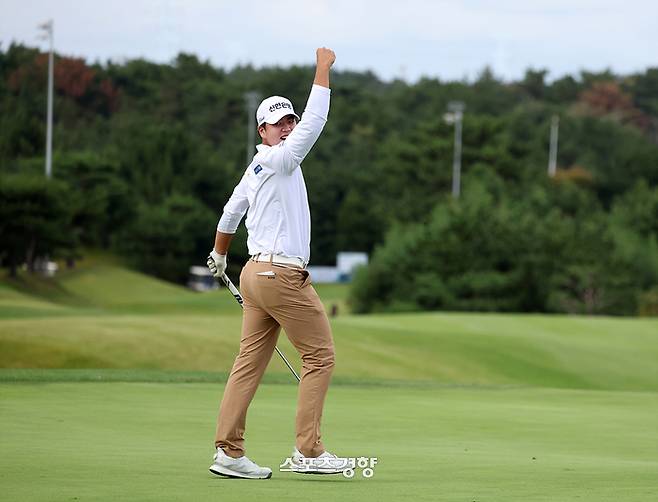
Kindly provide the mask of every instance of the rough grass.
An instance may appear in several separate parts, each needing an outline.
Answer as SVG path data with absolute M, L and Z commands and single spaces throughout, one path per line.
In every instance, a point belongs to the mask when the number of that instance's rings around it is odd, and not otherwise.
M 565 316 L 437 313 L 353 316 L 340 309 L 341 314 L 332 320 L 338 359 L 336 378 L 347 380 L 418 380 L 461 385 L 513 385 L 593 389 L 658 390 L 658 320 Z M 104 262 L 93 262 L 62 274 L 55 280 L 39 280 L 28 276 L 0 285 L 0 368 L 90 369 L 95 368 L 227 372 L 237 349 L 242 312 L 226 289 L 204 294 L 195 293 Z M 347 286 L 335 285 L 317 287 L 327 305 L 344 302 Z M 282 334 L 278 345 L 296 365 L 300 364 L 295 351 Z M 288 370 L 274 357 L 267 372 L 282 375 Z

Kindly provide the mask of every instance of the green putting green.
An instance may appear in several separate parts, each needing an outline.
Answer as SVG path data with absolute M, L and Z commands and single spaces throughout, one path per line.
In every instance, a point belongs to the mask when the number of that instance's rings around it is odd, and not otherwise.
M 658 430 L 655 426 L 658 404 L 655 393 L 534 389 L 332 386 L 326 405 L 323 434 L 328 448 L 343 456 L 378 457 L 373 478 L 364 478 L 360 469 L 352 479 L 336 476 L 314 476 L 280 472 L 278 468 L 292 449 L 296 386 L 262 384 L 249 412 L 247 438 L 248 456 L 274 469 L 273 479 L 252 481 L 215 478 L 206 470 L 211 462 L 215 415 L 223 384 L 137 383 L 43 383 L 0 383 L 0 473 L 3 500 L 65 501 L 104 500 L 168 501 L 173 500 L 334 500 L 549 501 L 645 501 L 657 499 L 656 476 L 658 469 Z
M 48 280 L 28 275 L 0 279 L 0 499 L 9 501 L 142 500 L 332 500 L 544 501 L 648 501 L 657 499 L 658 447 L 658 320 L 532 315 L 437 313 L 354 316 L 347 313 L 345 285 L 317 287 L 326 305 L 339 305 L 339 315 L 332 320 L 337 352 L 337 365 L 324 416 L 324 438 L 329 449 L 343 456 L 378 457 L 373 478 L 364 478 L 358 468 L 355 477 L 300 475 L 277 470 L 293 448 L 296 389 L 291 376 L 275 355 L 252 405 L 248 421 L 248 454 L 257 462 L 274 468 L 272 480 L 247 481 L 215 478 L 206 471 L 211 461 L 216 411 L 225 379 L 238 347 L 241 310 L 226 290 L 199 295 L 130 271 L 109 261 L 96 259 Z M 300 362 L 284 335 L 278 344 L 297 368 Z

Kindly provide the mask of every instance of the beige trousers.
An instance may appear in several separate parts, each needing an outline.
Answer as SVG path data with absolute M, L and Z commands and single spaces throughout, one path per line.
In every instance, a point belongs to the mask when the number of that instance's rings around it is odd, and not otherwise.
M 221 447 L 230 457 L 239 457 L 245 454 L 244 438 L 247 410 L 274 350 L 281 327 L 301 356 L 302 361 L 296 417 L 296 447 L 306 457 L 316 457 L 325 451 L 321 440 L 320 425 L 324 402 L 334 365 L 334 346 L 330 326 L 323 306 L 311 282 L 306 270 L 250 260 L 243 268 L 240 278 L 240 287 L 244 302 L 244 308 L 240 349 L 227 381 L 219 412 L 215 441 L 215 447 Z

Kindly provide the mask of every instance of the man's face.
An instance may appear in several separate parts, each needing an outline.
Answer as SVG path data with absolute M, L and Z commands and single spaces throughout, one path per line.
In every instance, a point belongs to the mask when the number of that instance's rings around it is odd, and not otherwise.
M 274 146 L 286 139 L 295 127 L 297 123 L 295 115 L 287 115 L 282 118 L 275 124 L 264 124 L 257 129 L 262 139 L 263 144 L 271 146 Z

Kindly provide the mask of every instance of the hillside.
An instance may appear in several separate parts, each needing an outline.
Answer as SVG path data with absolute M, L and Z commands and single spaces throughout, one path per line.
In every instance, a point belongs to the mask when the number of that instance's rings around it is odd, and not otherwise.
M 658 320 L 568 316 L 434 313 L 417 314 L 349 315 L 344 307 L 345 286 L 318 287 L 325 304 L 341 303 L 340 315 L 331 320 L 337 349 L 336 382 L 370 382 L 418 381 L 454 385 L 500 385 L 623 390 L 658 390 Z M 73 271 L 66 271 L 53 280 L 24 279 L 0 282 L 0 367 L 6 369 L 104 369 L 226 373 L 237 349 L 240 326 L 240 310 L 227 290 L 197 294 L 126 269 L 110 261 L 92 260 Z M 268 370 L 269 377 L 287 381 L 283 364 L 275 356 Z M 300 362 L 284 335 L 278 343 L 298 368 Z

